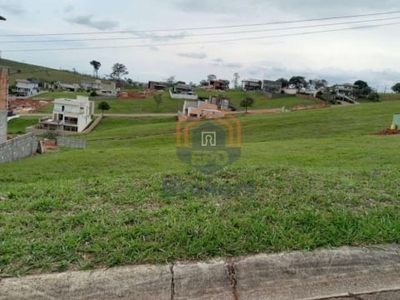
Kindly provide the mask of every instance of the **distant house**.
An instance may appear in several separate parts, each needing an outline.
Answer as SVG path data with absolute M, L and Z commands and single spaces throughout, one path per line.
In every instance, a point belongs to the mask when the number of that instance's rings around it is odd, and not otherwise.
M 101 87 L 101 80 L 95 80 L 94 82 L 90 81 L 83 81 L 82 80 L 81 85 L 84 90 L 89 92 L 95 90 L 95 91 L 100 89 Z
M 210 79 L 208 88 L 211 88 L 217 90 L 225 90 L 229 89 L 229 83 L 231 83 L 227 80 L 219 79 L 216 80 L 211 80 Z
M 75 84 L 74 82 L 74 84 L 58 83 L 58 85 L 60 89 L 65 91 L 76 92 L 80 89 L 80 85 L 79 84 Z
M 282 83 L 281 81 L 263 80 L 262 83 L 262 90 L 265 92 L 273 94 L 280 93 L 282 90 Z
M 94 102 L 89 100 L 89 98 L 84 96 L 77 96 L 77 99 L 60 98 L 54 100 L 54 107 L 53 112 L 52 119 L 47 118 L 41 120 L 39 125 L 39 129 L 62 131 L 81 132 L 91 123 L 94 112 Z
M 182 112 L 178 111 L 178 117 L 181 121 L 183 119 L 187 119 L 191 120 L 200 118 L 205 116 L 206 117 L 214 117 L 212 116 L 219 118 L 224 117 L 224 113 L 220 110 L 218 108 L 216 105 L 207 103 L 208 102 L 202 101 L 186 100 L 184 103 Z
M 262 88 L 262 81 L 257 79 L 247 79 L 242 81 L 242 89 L 245 91 L 254 91 L 261 90 Z
M 337 94 L 348 96 L 352 96 L 354 93 L 358 88 L 358 86 L 352 84 L 346 83 L 344 84 L 338 84 L 331 87 L 331 91 Z
M 179 83 L 175 85 L 170 90 L 170 95 L 171 99 L 179 99 L 196 100 L 198 99 L 198 95 L 194 92 L 194 88 L 192 86 L 180 83 Z
M 86 91 L 90 92 L 91 91 L 95 91 L 97 94 L 105 96 L 116 96 L 120 90 L 120 89 L 116 87 L 116 83 L 114 82 L 108 83 L 104 83 L 100 80 L 95 80 L 94 82 L 88 81 L 82 81 L 81 84 L 82 88 Z
M 183 110 L 178 112 L 178 117 L 181 118 L 187 117 L 195 119 L 201 117 L 205 114 L 210 116 L 223 117 L 224 115 L 224 111 L 230 111 L 234 108 L 230 104 L 230 100 L 219 96 L 211 96 L 207 99 L 201 100 L 186 100 L 183 106 Z
M 16 82 L 16 92 L 18 96 L 23 96 L 23 97 L 27 96 L 31 96 L 37 94 L 39 91 L 39 82 L 34 80 L 29 79 L 25 80 L 17 79 Z
M 176 94 L 190 94 L 188 95 L 194 94 L 194 90 L 192 86 L 185 84 L 179 83 L 175 85 L 174 85 L 172 89 L 172 92 Z
M 151 81 L 149 81 L 147 87 L 148 89 L 159 90 L 165 90 L 167 87 L 167 83 Z

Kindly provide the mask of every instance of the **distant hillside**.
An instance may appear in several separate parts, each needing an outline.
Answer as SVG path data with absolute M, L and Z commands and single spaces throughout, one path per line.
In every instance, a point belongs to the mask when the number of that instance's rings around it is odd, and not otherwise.
M 0 66 L 10 67 L 10 85 L 15 84 L 16 79 L 34 78 L 40 81 L 59 81 L 63 83 L 81 83 L 82 80 L 94 80 L 94 77 L 72 72 L 74 71 L 63 70 L 59 70 L 30 64 L 17 62 L 12 60 L 0 59 Z

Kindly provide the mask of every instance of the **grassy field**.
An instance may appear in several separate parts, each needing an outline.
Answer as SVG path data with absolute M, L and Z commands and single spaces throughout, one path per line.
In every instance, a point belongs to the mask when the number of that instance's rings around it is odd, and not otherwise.
M 85 96 L 89 96 L 89 93 L 85 92 L 48 92 L 46 93 L 41 94 L 36 98 L 51 99 L 64 98 L 68 98 L 77 99 L 75 98 L 79 95 Z
M 399 184 L 400 162 L 398 155 L 400 136 L 377 136 L 372 134 L 389 127 L 394 111 L 400 111 L 400 101 L 269 115 L 241 116 L 243 136 L 240 160 L 214 175 L 203 175 L 177 159 L 174 132 L 176 124 L 171 118 L 105 118 L 95 130 L 85 137 L 88 141 L 88 148 L 84 150 L 65 149 L 1 166 L 0 179 L 0 276 L 40 273 L 142 263 L 162 263 L 180 260 L 191 260 L 301 249 L 307 250 L 348 245 L 362 245 L 400 242 Z M 21 120 L 11 120 L 10 131 L 18 130 Z
M 90 99 L 96 102 L 96 113 L 101 113 L 97 108 L 97 104 L 101 101 L 106 101 L 110 104 L 111 108 L 108 113 L 122 114 L 129 113 L 176 113 L 180 110 L 182 110 L 184 100 L 171 99 L 168 93 L 166 91 L 163 95 L 163 101 L 158 109 L 152 96 L 145 99 L 110 99 L 106 100 L 93 98 Z M 299 105 L 315 105 L 316 103 L 310 100 L 293 97 L 274 99 L 268 99 L 257 93 L 246 93 L 242 91 L 230 91 L 223 94 L 230 99 L 233 106 L 239 111 L 244 110 L 245 109 L 240 107 L 240 103 L 246 96 L 250 96 L 254 98 L 254 106 L 248 109 L 271 109 L 285 107 L 289 109 L 294 106 Z M 63 97 L 75 99 L 78 93 L 48 93 L 39 96 L 42 98 L 63 98 Z M 35 111 L 38 113 L 51 113 L 54 106 L 50 105 Z M 205 92 L 204 91 L 199 93 L 200 96 L 205 96 L 216 95 L 215 93 Z
M 92 81 L 94 78 L 91 76 L 83 75 L 66 70 L 60 70 L 19 62 L 3 59 L 0 58 L 0 65 L 9 67 L 10 69 L 9 73 L 10 75 L 9 81 L 10 85 L 15 84 L 16 79 L 36 78 L 37 80 L 52 81 L 59 81 L 63 83 L 81 83 L 82 80 L 88 80 Z

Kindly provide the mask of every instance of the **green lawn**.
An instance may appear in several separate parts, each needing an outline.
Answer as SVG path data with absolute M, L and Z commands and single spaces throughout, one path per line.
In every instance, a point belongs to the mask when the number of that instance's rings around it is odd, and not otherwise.
M 85 92 L 47 92 L 49 93 L 44 93 L 37 96 L 37 98 L 49 99 L 66 98 L 77 99 L 75 98 L 79 95 L 85 96 L 89 96 L 89 93 Z
M 240 160 L 214 175 L 203 175 L 177 159 L 174 132 L 176 124 L 171 118 L 105 118 L 95 130 L 87 136 L 88 146 L 86 150 L 65 149 L 1 166 L 0 181 L 0 276 L 48 272 L 142 263 L 161 263 L 185 259 L 192 260 L 257 253 L 333 247 L 345 245 L 362 245 L 400 242 L 399 186 L 400 162 L 398 155 L 400 136 L 377 136 L 372 134 L 390 126 L 393 112 L 400 111 L 400 101 L 269 115 L 242 116 L 242 154 Z M 10 122 L 11 132 L 20 126 L 15 122 Z
M 11 134 L 22 134 L 26 133 L 26 128 L 32 126 L 39 123 L 39 118 L 37 117 L 19 117 L 21 118 L 16 118 L 9 121 L 8 124 L 8 133 Z
M 110 104 L 111 108 L 107 113 L 122 114 L 127 114 L 132 113 L 136 114 L 145 113 L 176 113 L 180 110 L 182 110 L 184 100 L 171 99 L 168 93 L 166 91 L 163 95 L 163 101 L 158 109 L 152 96 L 145 99 L 101 99 L 92 98 L 90 99 L 96 102 L 96 114 L 102 112 L 97 109 L 97 106 L 100 101 L 106 101 Z M 237 110 L 242 111 L 245 109 L 240 106 L 240 102 L 247 96 L 253 97 L 255 101 L 253 107 L 248 109 L 272 109 L 284 107 L 288 109 L 297 105 L 315 105 L 316 103 L 310 100 L 293 97 L 274 99 L 268 99 L 257 93 L 247 93 L 240 91 L 230 91 L 223 94 L 230 99 L 232 104 Z M 60 98 L 65 97 L 75 99 L 77 94 L 73 93 L 49 93 L 39 96 L 42 98 Z M 50 105 L 36 111 L 36 113 L 51 113 L 54 106 Z M 199 96 L 204 96 L 204 97 L 217 94 L 198 90 Z

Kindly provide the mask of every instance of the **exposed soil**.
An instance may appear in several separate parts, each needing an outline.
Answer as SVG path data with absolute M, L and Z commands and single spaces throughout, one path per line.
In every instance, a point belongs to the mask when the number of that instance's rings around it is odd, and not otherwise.
M 121 92 L 118 97 L 120 99 L 143 99 L 153 95 L 155 91 L 154 90 L 146 89 L 146 90 L 138 92 L 139 91 L 135 91 Z
M 44 152 L 53 151 L 57 151 L 59 150 L 59 146 L 58 148 L 56 140 L 42 140 L 42 143 Z
M 14 111 L 14 113 L 20 114 L 33 112 L 34 111 L 40 108 L 49 104 L 49 102 L 48 101 L 44 101 L 29 99 L 15 99 L 13 100 L 9 100 L 9 106 L 10 110 Z
M 377 135 L 391 135 L 400 134 L 400 130 L 398 129 L 386 129 L 381 131 L 377 133 L 375 134 Z

